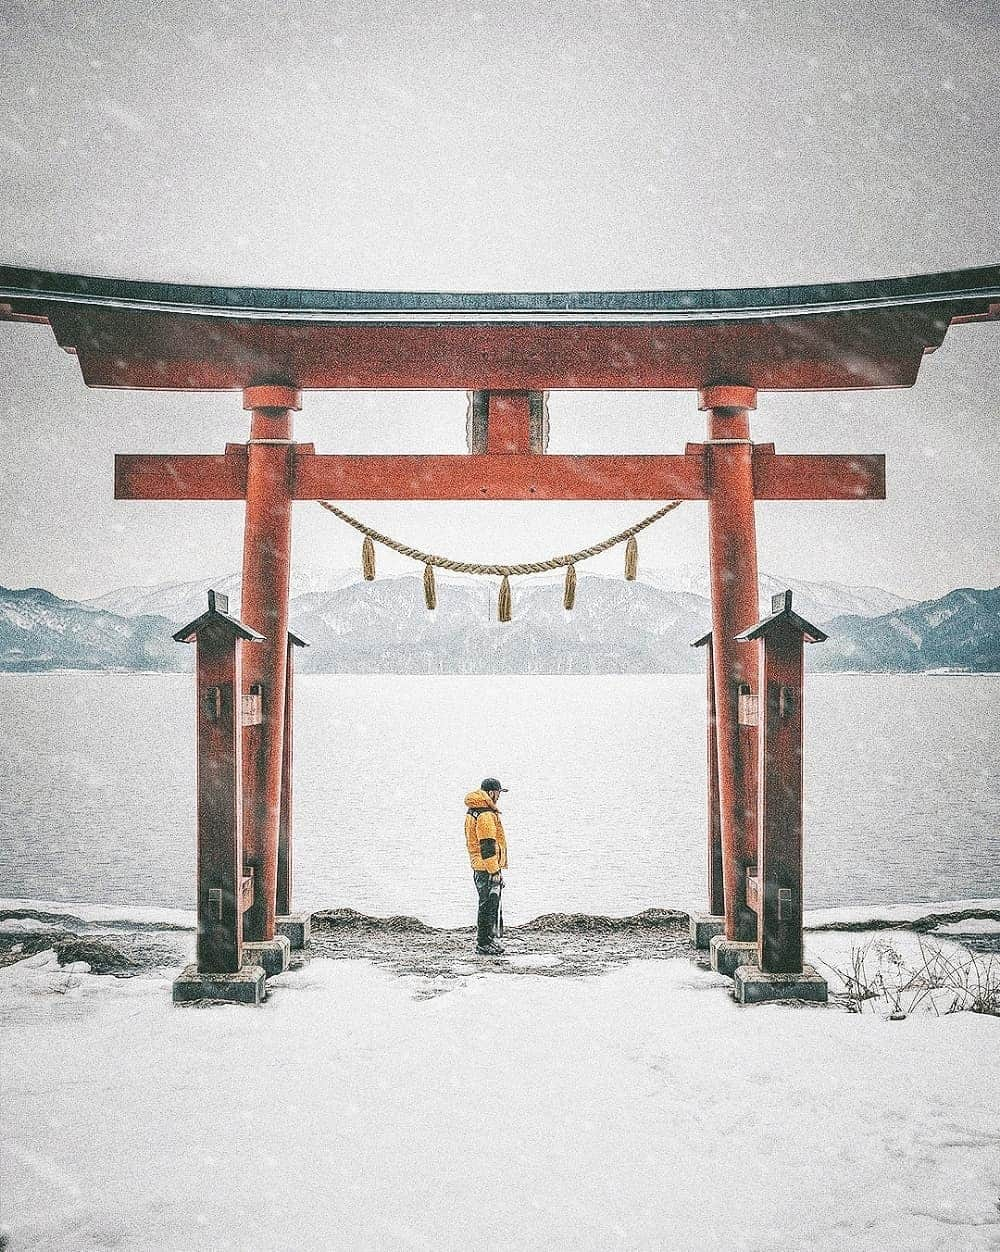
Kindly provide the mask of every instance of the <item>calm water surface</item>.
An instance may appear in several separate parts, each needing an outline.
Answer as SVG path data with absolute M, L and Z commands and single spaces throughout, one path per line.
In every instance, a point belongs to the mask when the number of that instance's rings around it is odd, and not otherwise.
M 654 905 L 704 907 L 704 681 L 699 676 L 503 677 L 304 676 L 296 691 L 295 902 L 299 908 L 350 906 L 375 914 L 407 913 L 438 925 L 470 921 L 475 903 L 462 835 L 463 795 L 486 774 L 496 774 L 511 788 L 502 805 L 511 849 L 504 914 L 514 923 L 550 910 L 624 914 Z M 194 691 L 190 675 L 0 675 L 7 724 L 0 748 L 0 895 L 106 903 L 194 906 Z M 1000 811 L 997 761 L 999 676 L 809 676 L 806 696 L 806 904 L 815 907 L 1000 895 Z

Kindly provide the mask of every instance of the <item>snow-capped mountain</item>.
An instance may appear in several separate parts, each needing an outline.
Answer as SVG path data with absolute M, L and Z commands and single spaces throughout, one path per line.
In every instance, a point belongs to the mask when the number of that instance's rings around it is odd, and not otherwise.
M 922 671 L 957 668 L 977 672 L 1000 672 L 1000 588 L 988 590 L 961 588 L 933 601 L 922 602 L 876 618 L 838 617 L 826 625 L 830 640 L 818 652 L 816 668 L 838 670 Z
M 175 626 L 163 617 L 144 615 L 127 618 L 56 597 L 40 587 L 17 590 L 0 589 L 0 669 L 8 671 L 33 671 L 63 668 L 86 669 L 166 670 L 186 668 L 191 662 L 190 651 L 174 643 L 170 636 Z
M 497 622 L 497 579 L 440 579 L 437 585 L 437 609 L 432 614 L 425 608 L 421 576 L 408 575 L 374 583 L 356 582 L 326 597 L 304 596 L 290 605 L 295 630 L 313 645 L 296 663 L 306 670 L 489 673 L 683 672 L 697 668 L 700 659 L 688 645 L 706 630 L 707 603 L 685 593 L 668 593 L 641 583 L 596 575 L 580 575 L 574 611 L 564 611 L 562 578 L 513 580 L 513 621 L 503 624 Z
M 762 613 L 770 612 L 771 596 L 792 589 L 797 612 L 815 624 L 820 625 L 842 615 L 869 617 L 882 615 L 911 606 L 917 602 L 881 588 L 802 580 L 761 572 L 759 578 L 759 596 Z M 693 563 L 678 566 L 669 570 L 649 572 L 643 578 L 656 586 L 678 591 L 684 590 L 706 599 L 711 595 L 707 565 Z
M 514 617 L 510 624 L 497 622 L 496 601 L 499 580 L 446 575 L 437 578 L 438 609 L 426 611 L 420 574 L 395 575 L 367 583 L 351 572 L 324 589 L 299 591 L 291 600 L 291 625 L 311 646 L 296 658 L 299 669 L 316 672 L 546 673 L 689 672 L 701 669 L 705 659 L 689 645 L 711 625 L 708 598 L 649 579 L 632 582 L 606 575 L 580 574 L 574 611 L 563 610 L 561 574 L 512 580 Z M 0 591 L 0 669 L 107 668 L 176 670 L 190 668 L 193 654 L 170 639 L 179 622 L 196 617 L 204 608 L 208 580 L 162 588 L 126 589 L 99 599 L 102 604 L 120 603 L 129 615 L 61 599 L 44 590 Z M 810 668 L 821 670 L 1000 670 L 1000 591 L 958 590 L 937 600 L 901 606 L 872 618 L 855 613 L 825 620 L 815 607 L 834 600 L 826 591 L 808 604 L 813 584 L 800 595 L 793 586 L 795 608 L 829 632 L 828 644 L 808 651 Z M 238 597 L 238 583 L 231 579 L 214 580 L 216 588 Z M 168 615 L 130 612 L 154 606 L 170 611 Z M 857 589 L 832 589 L 844 598 L 856 597 Z
M 880 588 L 850 586 L 793 579 L 762 573 L 758 582 L 761 612 L 768 612 L 772 595 L 791 588 L 798 612 L 818 625 L 841 615 L 878 616 L 908 607 L 917 602 Z M 228 595 L 232 606 L 240 605 L 241 575 L 232 572 L 215 577 L 187 582 L 117 589 L 84 602 L 88 606 L 127 616 L 156 613 L 182 625 L 203 611 L 209 587 Z M 326 577 L 293 572 L 290 590 L 293 612 L 313 611 L 329 596 L 351 587 L 364 585 L 359 570 L 345 570 Z M 706 602 L 710 594 L 707 568 L 692 564 L 668 570 L 641 571 L 638 582 L 669 595 L 684 595 Z M 465 587 L 471 596 L 489 597 L 485 579 L 437 571 L 438 583 Z M 561 585 L 562 574 L 516 581 L 515 586 L 538 591 L 546 582 Z M 378 581 L 393 584 L 413 576 L 406 573 L 380 577 Z M 607 576 L 584 574 L 587 579 Z
M 152 586 L 126 586 L 82 602 L 86 608 L 102 610 L 127 617 L 149 614 L 161 616 L 179 625 L 188 622 L 205 610 L 207 590 L 212 589 L 229 596 L 231 605 L 239 609 L 242 581 L 239 573 L 226 573 L 215 577 L 177 583 L 165 583 Z M 358 579 L 358 574 L 346 573 L 331 580 L 320 580 L 313 576 L 293 572 L 290 582 L 291 598 L 317 591 L 329 592 Z

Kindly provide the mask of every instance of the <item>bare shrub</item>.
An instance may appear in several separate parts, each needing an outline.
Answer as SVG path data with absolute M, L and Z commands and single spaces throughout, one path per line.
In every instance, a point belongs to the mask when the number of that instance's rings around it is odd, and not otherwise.
M 936 1014 L 966 1011 L 1000 1016 L 1000 961 L 992 954 L 985 957 L 973 952 L 946 951 L 938 945 L 919 940 L 919 961 L 910 964 L 889 940 L 875 937 L 860 945 L 852 945 L 849 963 L 846 968 L 820 961 L 842 984 L 843 990 L 833 993 L 852 1012 L 864 1012 L 867 1004 L 874 1011 L 887 1004 L 892 1018 L 900 1019 L 913 1012 L 925 1002 Z

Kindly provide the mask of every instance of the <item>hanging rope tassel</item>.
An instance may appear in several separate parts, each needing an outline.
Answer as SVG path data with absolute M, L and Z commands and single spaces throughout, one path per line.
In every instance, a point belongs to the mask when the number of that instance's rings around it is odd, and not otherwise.
M 424 570 L 423 582 L 425 602 L 428 610 L 435 610 L 437 605 L 436 596 L 435 578 L 433 566 L 426 564 Z
M 626 546 L 625 559 L 625 579 L 629 581 L 633 581 L 637 578 L 638 560 L 638 544 L 634 535 L 628 539 Z
M 568 611 L 574 608 L 577 583 L 576 569 L 574 564 L 570 564 L 566 568 L 564 591 L 564 609 Z
M 510 583 L 507 575 L 504 575 L 501 582 L 498 601 L 498 617 L 500 622 L 510 622 L 512 619 L 512 601 Z
M 362 567 L 364 580 L 372 582 L 375 578 L 375 553 L 373 541 L 370 536 L 365 536 L 362 547 Z

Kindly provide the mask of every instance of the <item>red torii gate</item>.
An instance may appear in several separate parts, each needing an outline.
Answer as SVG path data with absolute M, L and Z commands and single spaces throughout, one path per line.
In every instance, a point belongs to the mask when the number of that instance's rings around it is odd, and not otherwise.
M 290 806 L 290 763 L 285 740 L 291 503 L 316 499 L 559 500 L 707 500 L 709 509 L 715 758 L 709 780 L 709 908 L 724 915 L 729 940 L 754 939 L 758 913 L 746 896 L 757 858 L 757 743 L 752 717 L 740 722 L 740 693 L 756 696 L 755 650 L 736 638 L 758 620 L 755 501 L 884 499 L 884 458 L 880 455 L 783 455 L 750 439 L 750 417 L 760 392 L 911 386 L 924 353 L 938 347 L 951 323 L 995 319 L 1000 308 L 1000 266 L 910 278 L 804 287 L 676 292 L 508 294 L 378 293 L 219 288 L 133 282 L 0 268 L 0 319 L 48 322 L 62 348 L 76 354 L 87 386 L 122 388 L 240 391 L 251 416 L 249 440 L 215 455 L 123 455 L 116 457 L 115 494 L 118 499 L 246 500 L 242 624 L 266 639 L 247 652 L 245 680 L 262 692 L 263 715 L 247 754 L 244 779 L 244 847 L 255 874 L 254 901 L 246 916 L 247 936 L 258 942 L 273 938 L 278 907 L 278 864 L 290 856 L 290 823 L 282 823 L 282 758 L 286 761 L 285 810 Z M 433 388 L 474 390 L 486 405 L 486 451 L 461 456 L 321 455 L 292 438 L 292 417 L 304 389 Z M 678 455 L 562 456 L 544 454 L 531 431 L 541 392 L 556 389 L 691 389 L 708 417 L 707 439 Z M 722 863 L 722 898 L 710 867 Z M 280 908 L 290 908 L 288 874 Z
M 244 776 L 245 850 L 263 888 L 247 916 L 248 936 L 259 941 L 273 936 L 283 727 L 281 714 L 287 629 L 291 503 L 296 500 L 351 499 L 526 500 L 671 499 L 708 500 L 714 639 L 715 702 L 712 711 L 720 743 L 733 745 L 717 754 L 724 901 L 710 900 L 711 911 L 726 915 L 730 938 L 754 939 L 757 915 L 746 907 L 746 871 L 756 863 L 756 743 L 752 730 L 738 726 L 738 691 L 757 685 L 754 652 L 734 641 L 736 634 L 757 621 L 757 571 L 754 500 L 823 499 L 858 500 L 884 497 L 884 458 L 879 455 L 782 456 L 770 445 L 751 445 L 748 413 L 756 405 L 756 390 L 746 386 L 713 386 L 699 392 L 699 406 L 708 412 L 708 441 L 689 445 L 681 455 L 611 456 L 561 456 L 528 452 L 532 391 L 488 392 L 488 451 L 479 455 L 355 456 L 321 455 L 292 440 L 292 413 L 300 407 L 299 391 L 272 383 L 245 388 L 243 403 L 252 413 L 249 444 L 229 444 L 223 456 L 120 455 L 115 459 L 117 499 L 247 500 L 242 620 L 268 642 L 248 650 L 245 681 L 263 686 L 265 715 Z

